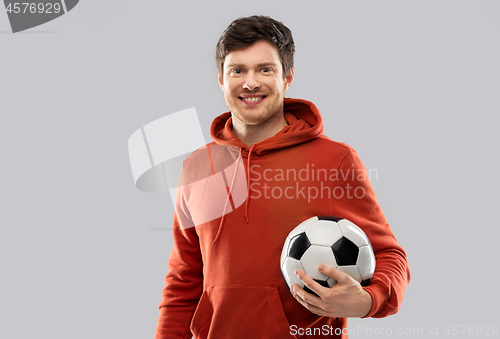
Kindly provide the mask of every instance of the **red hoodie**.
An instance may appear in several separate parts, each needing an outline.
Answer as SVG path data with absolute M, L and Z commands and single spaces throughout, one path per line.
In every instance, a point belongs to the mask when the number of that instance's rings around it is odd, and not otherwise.
M 328 215 L 349 219 L 364 230 L 372 245 L 376 259 L 376 269 L 370 284 L 363 288 L 372 296 L 373 306 L 367 317 L 384 317 L 398 312 L 410 275 L 405 252 L 398 244 L 379 206 L 366 174 L 366 170 L 355 151 L 348 145 L 332 141 L 324 135 L 321 115 L 313 103 L 298 99 L 285 99 L 284 108 L 287 126 L 274 136 L 248 147 L 233 134 L 230 112 L 222 114 L 213 121 L 210 132 L 214 142 L 196 151 L 185 160 L 177 194 L 173 228 L 174 245 L 169 261 L 169 272 L 166 276 L 155 339 L 178 338 L 209 338 L 220 339 L 303 338 L 348 337 L 325 334 L 346 332 L 347 319 L 320 317 L 307 310 L 293 298 L 280 272 L 280 256 L 286 236 L 296 225 L 313 216 Z M 317 333 L 309 336 L 301 333 Z

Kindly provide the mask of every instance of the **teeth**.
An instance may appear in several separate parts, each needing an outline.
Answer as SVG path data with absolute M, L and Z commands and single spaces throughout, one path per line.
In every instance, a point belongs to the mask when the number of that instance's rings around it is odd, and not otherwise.
M 263 99 L 263 97 L 251 97 L 247 98 L 243 98 L 244 101 L 257 101 Z

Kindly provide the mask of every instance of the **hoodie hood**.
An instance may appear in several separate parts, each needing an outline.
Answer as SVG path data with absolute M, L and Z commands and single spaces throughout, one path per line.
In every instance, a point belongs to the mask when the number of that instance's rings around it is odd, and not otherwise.
M 232 146 L 238 147 L 244 152 L 249 152 L 251 148 L 253 153 L 257 155 L 261 155 L 271 150 L 280 149 L 309 141 L 323 135 L 323 127 L 322 118 L 318 109 L 313 103 L 302 99 L 284 98 L 284 115 L 285 119 L 288 124 L 278 133 L 274 136 L 257 143 L 251 146 L 247 146 L 236 137 L 232 130 L 232 121 L 231 112 L 224 113 L 217 117 L 212 123 L 210 131 L 211 136 L 215 143 L 219 145 Z
M 264 154 L 269 151 L 276 150 L 299 144 L 315 139 L 323 134 L 323 127 L 322 118 L 318 109 L 312 102 L 300 99 L 284 98 L 284 117 L 288 125 L 275 135 L 255 144 L 248 146 L 238 139 L 232 130 L 233 126 L 231 112 L 224 113 L 216 118 L 211 125 L 210 133 L 212 138 L 216 144 L 226 146 L 230 149 L 235 147 L 241 150 L 238 161 L 242 154 L 247 154 L 246 179 L 247 177 L 247 194 L 245 206 L 245 218 L 247 225 L 249 222 L 249 215 L 251 178 L 250 167 L 252 154 L 259 156 Z M 215 243 L 219 238 L 224 227 L 226 211 L 230 201 L 234 183 L 238 170 L 245 170 L 239 169 L 236 165 L 228 190 L 228 194 L 217 234 L 213 242 Z M 212 164 L 212 158 L 210 155 L 210 160 Z

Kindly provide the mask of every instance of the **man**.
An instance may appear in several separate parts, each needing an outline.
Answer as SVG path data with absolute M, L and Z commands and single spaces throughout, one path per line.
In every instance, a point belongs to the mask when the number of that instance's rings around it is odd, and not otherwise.
M 398 244 L 377 202 L 362 163 L 354 150 L 347 145 L 335 142 L 324 136 L 321 115 L 314 104 L 305 100 L 284 98 L 284 94 L 294 80 L 293 62 L 294 44 L 290 30 L 280 22 L 263 15 L 236 19 L 223 33 L 217 45 L 218 80 L 229 110 L 215 119 L 211 127 L 212 144 L 195 152 L 184 161 L 174 216 L 174 246 L 170 259 L 155 338 L 251 338 L 283 338 L 346 337 L 346 317 L 383 317 L 397 312 L 410 276 L 405 252 Z M 281 274 L 279 265 L 281 250 L 287 235 L 299 223 L 315 215 L 329 215 L 348 219 L 361 227 L 370 239 L 376 258 L 376 270 L 369 285 L 363 287 L 349 276 L 330 267 L 318 267 L 322 273 L 335 279 L 338 283 L 331 288 L 322 287 L 300 270 L 295 271 L 298 277 L 316 296 L 295 285 L 289 290 Z M 224 198 L 216 198 L 218 193 L 201 179 L 211 175 L 224 181 Z M 243 187 L 244 193 L 244 203 L 237 203 Z M 230 162 L 219 154 L 229 154 Z M 215 147 L 228 147 L 221 151 Z M 243 176 L 246 186 L 239 180 Z

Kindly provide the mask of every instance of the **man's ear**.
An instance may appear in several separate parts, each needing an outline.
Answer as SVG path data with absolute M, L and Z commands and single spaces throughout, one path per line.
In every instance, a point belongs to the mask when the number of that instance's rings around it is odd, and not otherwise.
M 284 80 L 285 84 L 285 92 L 290 87 L 294 79 L 294 71 L 291 67 L 287 75 Z
M 223 91 L 223 80 L 221 75 L 219 71 L 218 74 L 218 81 L 221 88 Z

